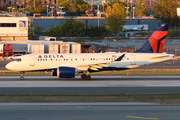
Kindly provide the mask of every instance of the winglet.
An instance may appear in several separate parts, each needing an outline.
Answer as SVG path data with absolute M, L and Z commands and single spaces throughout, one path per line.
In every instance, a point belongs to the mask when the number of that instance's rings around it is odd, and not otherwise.
M 123 55 L 116 59 L 115 61 L 121 61 L 125 55 L 124 53 Z
M 101 53 L 102 50 L 100 49 L 95 53 Z

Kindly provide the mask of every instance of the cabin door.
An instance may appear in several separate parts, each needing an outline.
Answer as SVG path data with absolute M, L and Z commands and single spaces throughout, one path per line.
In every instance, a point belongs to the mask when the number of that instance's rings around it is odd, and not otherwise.
M 136 55 L 131 55 L 131 65 L 136 65 Z
M 34 55 L 30 55 L 29 58 L 29 65 L 31 66 L 35 66 L 35 56 Z

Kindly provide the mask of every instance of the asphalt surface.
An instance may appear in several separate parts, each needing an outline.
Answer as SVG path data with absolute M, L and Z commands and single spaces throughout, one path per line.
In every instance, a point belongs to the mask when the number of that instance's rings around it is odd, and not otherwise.
M 87 93 L 91 94 L 104 93 L 138 93 L 180 93 L 180 87 L 133 87 L 129 88 L 123 87 L 124 88 L 116 87 L 111 88 L 109 87 L 87 87 L 89 88 L 85 87 L 40 87 L 42 88 L 36 87 L 29 87 L 31 88 L 25 87 L 18 87 L 14 88 L 10 87 L 6 87 L 4 88 L 0 88 L 0 94 L 57 94 L 78 93 Z
M 51 76 L 25 76 L 25 80 L 19 80 L 19 76 L 0 76 L 0 94 L 22 94 L 31 93 L 35 94 L 54 93 L 107 93 L 180 93 L 180 75 L 162 76 L 111 76 L 107 75 L 109 76 L 92 76 L 92 80 L 91 81 L 81 80 L 79 75 L 73 79 L 61 79 Z
M 151 106 L 97 106 L 75 106 L 71 106 L 51 105 L 0 105 L 0 119 L 5 120 L 122 120 L 143 119 L 160 120 L 179 120 L 180 116 L 180 106 L 157 106 L 159 105 Z
M 0 62 L 0 70 L 8 70 L 5 68 L 6 64 L 7 64 L 11 61 L 9 60 L 3 60 L 1 57 Z

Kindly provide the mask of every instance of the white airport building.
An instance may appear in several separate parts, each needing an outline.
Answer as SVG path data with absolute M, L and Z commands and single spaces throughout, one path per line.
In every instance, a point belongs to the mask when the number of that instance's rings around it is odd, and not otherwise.
M 28 39 L 28 17 L 0 17 L 0 40 L 13 40 Z

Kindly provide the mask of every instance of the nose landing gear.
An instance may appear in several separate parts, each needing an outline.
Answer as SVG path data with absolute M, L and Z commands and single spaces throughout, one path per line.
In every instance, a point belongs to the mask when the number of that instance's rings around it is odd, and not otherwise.
M 26 72 L 23 71 L 20 71 L 21 76 L 20 79 L 20 80 L 24 80 L 24 76 L 22 75 Z

